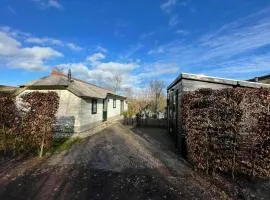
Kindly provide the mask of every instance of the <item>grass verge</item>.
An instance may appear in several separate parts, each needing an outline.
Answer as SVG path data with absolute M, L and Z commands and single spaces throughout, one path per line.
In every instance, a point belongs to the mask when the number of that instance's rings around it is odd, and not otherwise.
M 83 139 L 84 138 L 79 138 L 63 137 L 61 138 L 54 138 L 51 145 L 50 149 L 48 149 L 47 153 L 51 154 L 58 153 L 69 150 L 70 148 L 71 150 L 72 145 L 73 145 L 82 141 Z

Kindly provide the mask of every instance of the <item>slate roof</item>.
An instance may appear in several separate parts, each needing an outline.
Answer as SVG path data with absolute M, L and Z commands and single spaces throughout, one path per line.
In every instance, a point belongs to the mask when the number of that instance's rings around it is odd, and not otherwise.
M 41 78 L 37 80 L 31 81 L 28 83 L 24 85 L 23 85 L 19 87 L 30 86 L 57 86 L 55 85 L 60 86 L 68 86 L 68 78 L 64 76 L 51 74 L 52 75 Z
M 33 88 L 37 89 L 40 87 L 44 87 L 48 88 L 58 86 L 64 87 L 65 88 L 76 95 L 80 97 L 87 97 L 100 98 L 104 99 L 110 94 L 115 96 L 114 92 L 108 89 L 97 86 L 93 84 L 88 83 L 82 80 L 75 78 L 72 77 L 70 84 L 66 75 L 59 73 L 53 73 L 52 71 L 52 74 L 48 76 L 42 78 L 38 80 L 32 81 L 24 85 L 19 86 L 24 89 L 29 88 Z

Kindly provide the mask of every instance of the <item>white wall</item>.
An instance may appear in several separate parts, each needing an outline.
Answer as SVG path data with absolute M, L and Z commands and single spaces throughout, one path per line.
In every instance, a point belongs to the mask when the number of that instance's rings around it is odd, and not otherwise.
M 23 94 L 36 91 L 41 92 L 47 92 L 52 91 L 57 93 L 60 98 L 59 101 L 59 106 L 58 110 L 56 114 L 57 120 L 57 125 L 56 125 L 58 132 L 65 132 L 69 133 L 76 132 L 83 132 L 95 127 L 99 123 L 103 122 L 103 99 L 97 99 L 97 113 L 92 115 L 92 99 L 83 99 L 75 95 L 67 90 L 26 90 L 17 96 L 17 100 L 20 101 L 20 98 Z M 113 108 L 113 97 L 108 97 L 109 100 L 107 110 L 107 119 L 120 115 L 121 107 L 121 100 L 116 98 L 116 108 Z M 125 99 L 124 102 L 124 111 L 127 111 L 128 106 Z
M 120 99 L 116 99 L 116 108 L 113 108 L 113 97 L 110 97 L 108 98 L 109 102 L 108 100 L 107 114 L 108 118 L 114 117 L 120 115 L 121 104 L 121 100 Z
M 56 114 L 57 120 L 58 125 L 62 132 L 70 132 L 72 131 L 76 132 L 80 132 L 88 130 L 94 127 L 97 123 L 102 122 L 103 118 L 103 103 L 102 99 L 97 99 L 97 114 L 92 114 L 92 99 L 86 100 L 78 97 L 72 93 L 67 90 L 38 90 L 40 92 L 45 92 L 52 91 L 57 93 L 60 97 L 58 110 Z M 17 96 L 17 100 L 19 101 L 20 96 L 26 93 L 32 92 L 37 90 L 26 90 Z

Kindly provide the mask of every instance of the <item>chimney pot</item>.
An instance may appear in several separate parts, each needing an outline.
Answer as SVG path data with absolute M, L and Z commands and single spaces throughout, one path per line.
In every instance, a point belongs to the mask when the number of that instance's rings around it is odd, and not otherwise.
M 51 75 L 65 75 L 63 73 L 56 68 L 53 68 L 51 72 Z
M 68 72 L 68 82 L 71 83 L 71 69 L 69 69 Z

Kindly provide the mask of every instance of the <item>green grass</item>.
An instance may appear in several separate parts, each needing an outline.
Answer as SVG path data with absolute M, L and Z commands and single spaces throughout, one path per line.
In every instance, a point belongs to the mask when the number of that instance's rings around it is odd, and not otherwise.
M 82 141 L 84 139 L 82 138 L 77 138 L 66 137 L 62 138 L 54 138 L 51 145 L 50 149 L 48 149 L 47 153 L 58 153 L 69 150 L 70 148 L 71 150 L 72 145 L 73 145 Z

